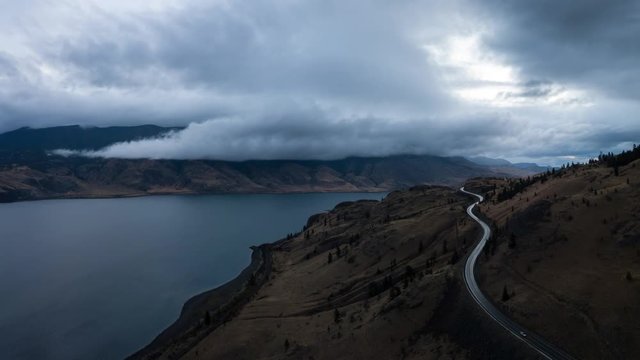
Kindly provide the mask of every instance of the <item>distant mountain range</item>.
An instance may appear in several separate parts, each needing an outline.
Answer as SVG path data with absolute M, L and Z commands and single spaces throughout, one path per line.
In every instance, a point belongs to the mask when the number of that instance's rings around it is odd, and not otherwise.
M 550 167 L 541 166 L 535 163 L 512 163 L 507 160 L 503 159 L 498 159 L 486 157 L 479 156 L 477 157 L 472 157 L 466 158 L 469 160 L 479 165 L 497 169 L 504 168 L 515 168 L 524 170 L 529 171 L 535 173 L 539 173 L 544 172 L 550 169 Z
M 331 161 L 309 160 L 274 160 L 237 162 L 206 160 L 181 160 L 113 159 L 51 156 L 46 151 L 61 148 L 76 150 L 101 148 L 117 142 L 157 136 L 175 129 L 148 125 L 131 127 L 85 128 L 76 126 L 36 129 L 23 128 L 0 135 L 0 202 L 53 198 L 138 196 L 156 194 L 251 193 L 386 191 L 422 184 L 457 185 L 472 177 L 503 177 L 526 176 L 547 169 L 524 167 L 502 162 L 498 165 L 484 165 L 459 157 L 444 157 L 425 155 L 400 155 L 384 157 L 353 157 Z

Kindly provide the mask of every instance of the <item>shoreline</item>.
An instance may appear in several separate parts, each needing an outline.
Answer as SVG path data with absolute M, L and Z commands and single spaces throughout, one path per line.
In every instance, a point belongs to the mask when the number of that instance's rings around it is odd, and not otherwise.
M 377 188 L 375 189 L 326 190 L 276 191 L 235 192 L 184 192 L 178 191 L 174 192 L 140 193 L 128 193 L 109 195 L 93 195 L 89 194 L 85 195 L 80 194 L 76 195 L 69 195 L 38 197 L 13 200 L 5 200 L 0 197 L 0 204 L 8 204 L 28 202 L 46 201 L 55 200 L 87 200 L 110 199 L 118 199 L 137 198 L 157 196 L 196 196 L 219 195 L 277 195 L 300 194 L 319 194 L 334 193 L 338 194 L 351 193 L 388 193 L 397 189 L 385 189 Z
M 125 358 L 129 360 L 138 359 L 155 359 L 168 351 L 173 355 L 178 357 L 183 355 L 187 352 L 201 340 L 219 327 L 230 321 L 267 281 L 271 275 L 272 267 L 272 259 L 271 248 L 280 241 L 252 247 L 251 263 L 233 279 L 213 289 L 203 292 L 192 297 L 185 302 L 178 318 L 145 346 L 134 353 Z

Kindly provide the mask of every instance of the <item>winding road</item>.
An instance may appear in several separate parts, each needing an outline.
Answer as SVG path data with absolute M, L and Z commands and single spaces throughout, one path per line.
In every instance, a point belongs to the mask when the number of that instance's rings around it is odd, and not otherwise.
M 546 359 L 575 359 L 568 354 L 547 342 L 541 337 L 528 331 L 523 327 L 508 317 L 497 308 L 484 295 L 477 284 L 474 272 L 478 258 L 491 234 L 491 230 L 489 226 L 473 213 L 473 209 L 485 199 L 480 195 L 467 191 L 462 187 L 459 191 L 475 197 L 479 200 L 471 205 L 467 208 L 467 214 L 483 228 L 483 236 L 468 257 L 465 264 L 463 276 L 466 286 L 471 296 L 484 312 L 519 340 L 526 344 Z

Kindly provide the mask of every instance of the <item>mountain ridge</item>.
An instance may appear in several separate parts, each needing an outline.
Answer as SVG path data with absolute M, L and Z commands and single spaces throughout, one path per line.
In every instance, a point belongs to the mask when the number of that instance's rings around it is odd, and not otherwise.
M 532 175 L 535 171 L 513 167 L 489 167 L 476 164 L 463 157 L 446 157 L 431 155 L 394 155 L 378 157 L 351 157 L 335 160 L 256 160 L 236 161 L 212 160 L 128 159 L 55 155 L 51 149 L 88 150 L 97 149 L 119 142 L 158 136 L 181 128 L 165 128 L 152 125 L 129 127 L 87 128 L 72 126 L 38 129 L 23 128 L 0 135 L 0 202 L 61 198 L 83 198 L 136 196 L 166 194 L 257 193 L 324 192 L 382 192 L 426 184 L 455 186 L 473 177 L 518 177 Z
M 476 164 L 489 167 L 498 169 L 503 168 L 514 168 L 523 170 L 527 170 L 535 173 L 539 173 L 544 172 L 553 168 L 549 166 L 543 166 L 536 163 L 525 162 L 515 163 L 509 161 L 504 159 L 498 158 L 492 158 L 481 156 L 476 156 L 474 157 L 467 157 L 466 159 Z
M 324 192 L 379 192 L 405 188 L 419 184 L 458 185 L 470 178 L 482 176 L 509 177 L 520 176 L 522 171 L 515 173 L 494 170 L 476 165 L 462 158 L 449 158 L 427 155 L 398 155 L 390 157 L 368 158 L 348 158 L 340 160 L 255 160 L 239 162 L 212 160 L 180 160 L 116 159 L 31 155 L 16 159 L 15 157 L 3 158 L 0 153 L 0 202 L 57 198 L 79 198 L 137 196 L 161 194 L 259 193 Z

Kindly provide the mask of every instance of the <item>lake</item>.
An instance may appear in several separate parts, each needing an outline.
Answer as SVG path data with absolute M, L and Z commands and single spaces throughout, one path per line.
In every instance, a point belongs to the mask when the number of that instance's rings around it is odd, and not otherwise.
M 250 261 L 250 246 L 275 241 L 302 228 L 308 216 L 331 208 L 341 201 L 364 199 L 381 199 L 384 194 L 358 193 L 260 195 L 162 196 L 120 199 L 57 200 L 0 204 L 0 359 L 120 359 L 143 347 L 178 317 L 182 305 L 191 296 L 222 284 L 236 276 Z

